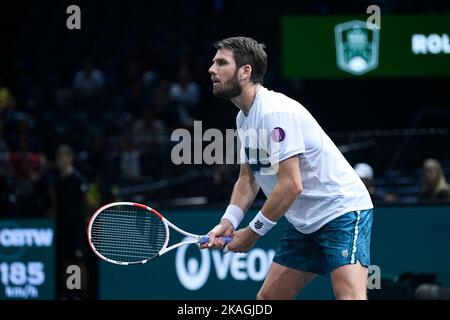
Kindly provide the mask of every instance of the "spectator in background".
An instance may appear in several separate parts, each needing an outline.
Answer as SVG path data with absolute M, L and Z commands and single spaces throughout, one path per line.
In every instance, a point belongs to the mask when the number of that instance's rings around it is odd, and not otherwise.
M 153 98 L 154 92 L 157 87 L 159 78 L 157 73 L 155 70 L 148 68 L 143 74 L 141 79 L 141 83 L 142 93 L 144 104 L 149 105 L 147 104 L 153 103 Z
M 365 163 L 357 163 L 354 167 L 354 169 L 363 182 L 367 189 L 371 197 L 372 201 L 376 202 L 380 202 L 393 203 L 398 201 L 398 198 L 396 194 L 389 192 L 382 194 L 375 188 L 373 184 L 374 174 L 373 168 L 369 164 Z
M 423 178 L 422 189 L 418 199 L 421 201 L 450 201 L 450 189 L 449 185 L 446 180 L 442 167 L 438 160 L 434 159 L 426 159 L 423 164 L 422 180 Z
M 149 176 L 158 179 L 164 176 L 164 171 L 167 163 L 168 149 L 168 144 L 169 138 L 166 125 L 162 120 L 155 116 L 154 112 L 150 108 L 146 108 L 144 111 L 144 115 L 136 120 L 133 125 L 131 135 L 133 145 L 137 147 L 141 154 L 142 166 L 142 175 Z
M 14 108 L 16 104 L 15 100 L 13 96 L 8 88 L 3 86 L 0 83 L 0 116 L 3 117 L 6 112 L 10 109 L 14 109 Z
M 93 67 L 93 62 L 89 58 L 83 62 L 83 68 L 76 73 L 73 80 L 74 98 L 74 107 L 87 116 L 89 120 L 96 122 L 100 121 L 104 114 L 103 112 L 99 112 L 103 107 L 103 96 L 105 85 L 105 77 L 103 72 Z
M 354 167 L 354 169 L 363 182 L 367 189 L 373 201 L 379 201 L 383 200 L 383 197 L 378 193 L 373 185 L 373 180 L 374 176 L 373 169 L 371 166 L 366 163 L 357 163 Z
M 160 119 L 171 128 L 178 128 L 178 116 L 173 114 L 175 113 L 170 109 L 170 95 L 169 97 L 170 82 L 166 80 L 162 80 L 156 87 L 153 93 L 153 104 L 154 102 L 153 108 L 156 117 Z
M 187 67 L 181 67 L 179 73 L 179 77 L 178 82 L 172 83 L 169 90 L 170 99 L 174 103 L 176 110 L 178 113 L 178 119 L 179 125 L 186 127 L 193 127 L 193 118 L 192 116 L 199 104 L 200 96 L 200 92 L 199 85 L 195 82 L 190 79 L 191 78 L 189 70 Z
M 25 133 L 19 137 L 19 149 L 11 153 L 11 164 L 13 176 L 16 180 L 20 180 L 35 181 L 39 179 L 42 174 L 46 164 L 46 160 L 43 154 L 31 150 L 29 144 L 29 135 Z
M 91 137 L 88 142 L 87 148 L 80 153 L 80 157 L 82 161 L 79 162 L 80 166 L 82 166 L 81 171 L 84 172 L 89 180 L 94 180 L 97 173 L 103 169 L 104 169 L 106 161 L 106 157 L 108 157 L 109 151 L 107 141 L 103 133 L 93 133 Z
M 137 119 L 133 124 L 132 131 L 132 137 L 133 143 L 137 146 L 143 151 L 149 148 L 155 148 L 159 151 L 169 138 L 168 137 L 167 129 L 164 123 L 161 119 L 157 118 L 153 112 L 150 108 L 146 108 L 142 116 Z
M 116 164 L 117 171 L 122 182 L 135 182 L 140 179 L 142 175 L 141 166 L 141 152 L 134 145 L 127 133 L 124 133 L 121 137 L 120 144 L 120 148 L 118 153 L 114 156 Z
M 35 120 L 32 116 L 22 111 L 18 110 L 15 99 L 9 89 L 0 85 L 0 118 L 3 122 L 2 126 L 5 133 L 4 139 L 11 149 L 17 149 L 20 143 L 19 140 L 22 135 L 28 135 L 28 134 L 34 126 Z M 32 147 L 36 146 L 36 136 L 28 136 L 28 141 Z
M 92 60 L 88 59 L 84 61 L 82 70 L 80 70 L 75 74 L 73 82 L 73 87 L 75 91 L 76 96 L 82 100 L 100 98 L 103 92 L 104 86 L 105 85 L 104 74 L 99 70 L 94 68 Z
M 43 153 L 31 149 L 29 145 L 29 134 L 25 132 L 19 136 L 19 144 L 18 149 L 10 153 L 10 163 L 12 171 L 12 191 L 16 200 L 16 204 L 15 208 L 18 214 L 23 217 L 30 217 L 43 216 L 48 213 L 50 205 L 50 191 L 47 179 L 46 172 L 47 167 L 46 163 L 46 159 Z
M 89 296 L 84 296 L 90 291 L 68 290 L 65 283 L 67 266 L 73 264 L 81 266 L 83 274 L 86 278 L 87 274 L 86 261 L 86 253 L 88 252 L 85 237 L 86 224 L 88 216 L 86 212 L 86 206 L 87 202 L 85 194 L 87 190 L 87 185 L 83 178 L 76 170 L 73 165 L 74 155 L 70 146 L 66 145 L 60 145 L 57 149 L 55 158 L 58 171 L 57 176 L 53 184 L 54 203 L 56 207 L 54 211 L 56 215 L 56 248 L 57 274 L 56 281 L 58 298 L 63 299 L 74 299 L 89 298 Z M 95 281 L 90 280 L 88 289 L 94 289 Z M 89 267 L 87 270 L 95 272 L 95 268 Z M 81 288 L 86 289 L 86 283 L 83 283 Z

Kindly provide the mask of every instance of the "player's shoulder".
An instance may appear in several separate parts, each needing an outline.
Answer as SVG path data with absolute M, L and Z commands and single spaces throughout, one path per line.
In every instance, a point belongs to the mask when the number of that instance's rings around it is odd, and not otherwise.
M 280 92 L 275 91 L 266 89 L 264 93 L 263 98 L 261 104 L 260 116 L 262 117 L 268 114 L 275 113 L 300 113 L 304 109 L 302 105 L 297 101 Z

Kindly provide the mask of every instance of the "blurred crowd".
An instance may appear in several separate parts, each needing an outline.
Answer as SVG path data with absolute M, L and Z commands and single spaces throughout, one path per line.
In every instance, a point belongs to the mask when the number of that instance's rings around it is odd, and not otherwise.
M 356 81 L 341 85 L 318 81 L 284 80 L 281 74 L 279 17 L 289 13 L 329 14 L 361 11 L 361 6 L 343 5 L 330 1 L 295 3 L 287 1 L 269 10 L 248 2 L 216 0 L 207 4 L 170 1 L 162 5 L 158 3 L 108 4 L 108 11 L 102 3 L 81 1 L 82 22 L 80 31 L 68 31 L 64 24 L 57 29 L 59 19 L 67 18 L 64 3 L 53 4 L 45 3 L 13 8 L 4 21 L 12 41 L 4 50 L 0 73 L 0 211 L 2 215 L 21 216 L 55 216 L 57 206 L 55 188 L 61 170 L 57 157 L 59 148 L 68 150 L 74 171 L 81 179 L 88 212 L 104 203 L 116 200 L 137 200 L 163 203 L 175 198 L 204 197 L 203 203 L 222 203 L 228 200 L 239 167 L 230 165 L 173 165 L 170 152 L 177 142 L 171 141 L 170 136 L 174 129 L 181 128 L 192 131 L 194 119 L 203 121 L 203 132 L 209 128 L 234 128 L 236 109 L 231 103 L 212 97 L 210 79 L 207 71 L 214 53 L 213 43 L 222 37 L 244 33 L 266 43 L 270 61 L 265 81 L 270 88 L 280 91 L 304 103 L 324 125 L 326 131 L 360 129 L 357 118 L 353 129 L 341 124 L 335 112 L 336 106 L 344 110 L 341 116 L 345 120 L 366 96 L 356 90 L 352 99 L 354 106 L 344 97 L 346 112 L 339 99 L 329 103 L 325 96 L 342 96 L 343 87 L 365 83 Z M 420 150 L 409 155 L 408 171 L 402 171 L 406 163 L 396 163 L 396 170 L 386 171 L 388 158 L 377 154 L 344 154 L 352 165 L 372 159 L 368 164 L 378 171 L 371 178 L 375 201 L 396 202 L 414 202 L 435 196 L 433 190 L 419 186 L 426 176 L 421 177 L 420 164 L 428 156 L 437 158 L 433 171 L 440 176 L 437 189 L 446 190 L 445 176 L 450 174 L 448 153 L 433 153 L 441 148 L 441 143 L 425 142 L 429 149 L 423 156 Z M 418 4 L 417 8 L 398 1 L 382 2 L 384 12 L 404 12 L 446 10 L 450 8 L 442 3 Z M 244 19 L 238 24 L 231 23 L 239 10 L 245 11 L 251 7 L 258 18 L 268 21 L 264 26 L 255 25 L 253 18 Z M 365 118 L 364 124 L 373 129 L 379 122 Z M 401 98 L 413 109 L 414 96 Z M 400 119 L 390 116 L 383 123 L 392 118 L 395 125 L 404 126 Z M 329 95 L 323 95 L 324 85 Z M 382 81 L 373 85 L 382 86 Z
M 54 93 L 54 107 L 42 113 L 39 106 L 44 102 L 31 94 L 25 100 L 27 105 L 20 105 L 4 81 L 0 85 L 0 208 L 2 215 L 23 216 L 42 216 L 55 215 L 57 202 L 58 178 L 64 175 L 64 165 L 72 167 L 70 173 L 79 176 L 88 212 L 104 203 L 123 198 L 134 194 L 121 194 L 120 190 L 130 186 L 138 185 L 149 186 L 149 195 L 159 199 L 179 197 L 202 196 L 210 199 L 210 203 L 227 201 L 232 188 L 232 183 L 237 170 L 236 166 L 219 165 L 207 166 L 174 165 L 170 158 L 171 150 L 176 142 L 170 141 L 170 133 L 177 128 L 192 130 L 194 119 L 202 119 L 199 111 L 202 98 L 205 94 L 200 91 L 200 86 L 192 77 L 189 64 L 181 63 L 175 78 L 171 81 L 161 80 L 161 76 L 154 69 L 142 70 L 136 76 L 130 92 L 113 97 L 105 94 L 107 81 L 104 72 L 94 66 L 91 60 L 85 60 L 81 69 L 74 72 L 73 81 L 70 88 L 58 88 Z M 444 170 L 438 159 L 428 159 L 424 161 L 420 179 L 410 180 L 416 184 L 416 201 L 444 201 L 449 199 L 449 189 L 445 174 L 450 168 Z M 389 183 L 385 181 L 377 184 L 372 167 L 366 163 L 355 164 L 355 169 L 363 180 L 376 202 L 394 203 L 402 200 L 402 194 L 396 194 L 395 190 L 389 190 Z M 155 188 L 155 183 L 178 178 L 194 170 L 197 174 L 170 188 L 164 184 Z M 58 157 L 60 149 L 69 155 L 63 166 Z M 188 186 L 193 184 L 197 186 L 194 190 Z M 196 183 L 195 178 L 201 179 L 201 183 Z
M 450 186 L 448 183 L 441 164 L 438 160 L 429 158 L 425 160 L 420 171 L 420 185 L 414 185 L 412 186 L 416 193 L 413 197 L 413 203 L 426 203 L 430 204 L 435 203 L 443 203 L 450 202 Z M 384 185 L 379 187 L 375 186 L 374 181 L 375 180 L 373 168 L 367 163 L 357 163 L 354 167 L 354 169 L 362 180 L 369 192 L 373 201 L 377 204 L 383 203 L 388 204 L 399 203 L 404 203 L 408 201 L 402 201 L 402 193 L 397 191 L 402 189 L 398 187 L 398 189 Z

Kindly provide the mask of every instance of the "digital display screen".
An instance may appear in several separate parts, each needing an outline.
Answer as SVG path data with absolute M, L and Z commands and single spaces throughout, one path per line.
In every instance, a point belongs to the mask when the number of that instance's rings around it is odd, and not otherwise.
M 28 299 L 54 299 L 54 223 L 52 219 L 43 219 L 0 219 L 0 300 L 11 299 L 17 300 Z
M 371 28 L 366 22 L 371 15 L 308 16 L 286 16 L 282 18 L 282 59 L 283 77 L 288 78 L 345 78 L 368 77 L 413 77 L 450 76 L 450 15 L 386 15 L 380 14 L 380 29 Z

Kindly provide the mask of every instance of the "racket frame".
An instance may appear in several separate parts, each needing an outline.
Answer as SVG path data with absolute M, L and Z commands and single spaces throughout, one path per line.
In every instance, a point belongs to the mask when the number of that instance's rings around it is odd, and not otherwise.
M 190 233 L 176 226 L 172 223 L 163 217 L 159 212 L 152 208 L 142 204 L 131 202 L 114 202 L 103 206 L 96 211 L 92 216 L 89 221 L 87 228 L 87 235 L 89 244 L 94 253 L 100 258 L 108 262 L 119 265 L 123 265 L 144 264 L 172 250 L 184 245 L 191 244 L 198 244 L 204 241 L 204 236 L 202 236 Z M 155 214 L 162 221 L 165 228 L 166 234 L 166 238 L 163 246 L 159 252 L 154 256 L 144 260 L 135 262 L 126 262 L 113 260 L 106 257 L 101 254 L 95 247 L 92 242 L 91 237 L 92 239 L 91 232 L 93 223 L 98 215 L 106 209 L 115 206 L 120 206 L 118 205 L 132 206 L 147 210 L 151 214 Z M 167 248 L 170 237 L 170 227 L 181 234 L 192 238 L 192 239 L 179 242 L 168 247 Z

